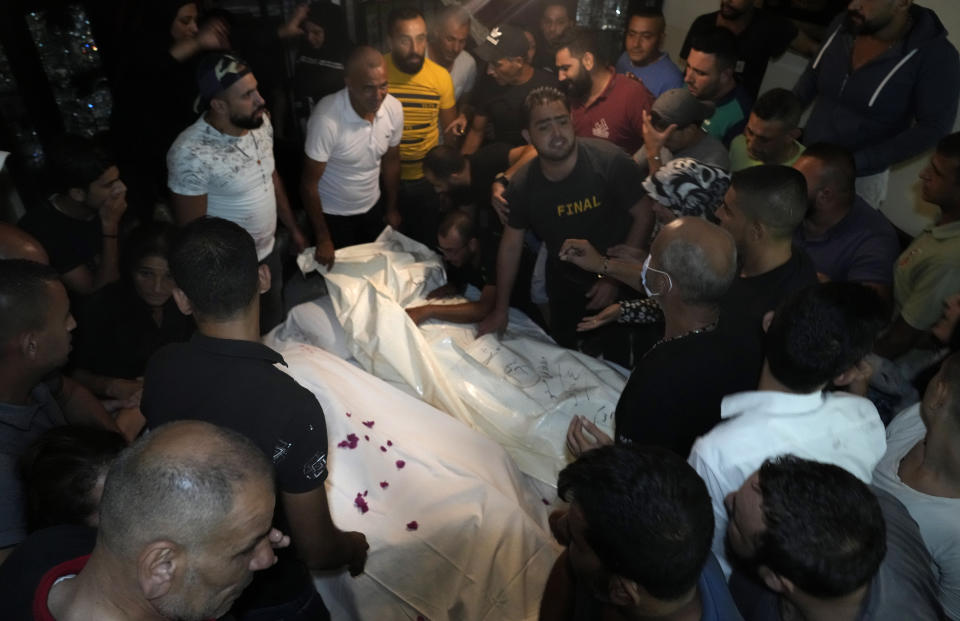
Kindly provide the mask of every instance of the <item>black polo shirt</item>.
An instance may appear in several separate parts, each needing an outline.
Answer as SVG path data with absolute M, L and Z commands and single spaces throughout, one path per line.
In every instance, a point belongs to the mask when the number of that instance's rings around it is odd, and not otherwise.
M 189 342 L 168 345 L 157 351 L 147 365 L 141 408 L 150 428 L 172 421 L 190 419 L 201 420 L 232 429 L 248 437 L 274 462 L 278 489 L 288 493 L 303 493 L 321 486 L 326 478 L 327 438 L 323 411 L 315 396 L 274 365 L 286 363 L 279 353 L 257 342 L 211 338 L 196 332 Z M 305 567 L 297 558 L 292 546 L 286 550 L 278 550 L 278 562 L 273 568 L 259 572 L 238 603 L 244 610 L 292 600 L 301 593 L 310 579 Z M 285 522 L 279 501 L 274 521 L 282 527 Z

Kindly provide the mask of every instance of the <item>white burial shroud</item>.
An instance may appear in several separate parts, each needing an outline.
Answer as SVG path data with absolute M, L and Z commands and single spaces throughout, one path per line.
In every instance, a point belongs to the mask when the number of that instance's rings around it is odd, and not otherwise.
M 584 415 L 612 437 L 614 411 L 625 382 L 625 373 L 602 361 L 556 345 L 537 325 L 514 308 L 510 312 L 510 325 L 501 340 L 492 335 L 476 338 L 476 326 L 429 321 L 418 328 L 403 310 L 426 302 L 425 294 L 446 282 L 443 265 L 435 252 L 387 227 L 375 242 L 337 250 L 334 268 L 324 274 L 336 321 L 323 320 L 321 307 L 306 305 L 293 310 L 291 329 L 309 342 L 338 341 L 363 369 L 395 385 L 404 385 L 428 403 L 480 431 L 504 447 L 524 473 L 549 486 L 555 486 L 557 474 L 571 458 L 565 447 L 565 433 L 573 415 Z M 319 269 L 309 249 L 297 259 L 303 272 Z M 333 331 L 343 330 L 343 336 L 310 334 L 318 324 Z

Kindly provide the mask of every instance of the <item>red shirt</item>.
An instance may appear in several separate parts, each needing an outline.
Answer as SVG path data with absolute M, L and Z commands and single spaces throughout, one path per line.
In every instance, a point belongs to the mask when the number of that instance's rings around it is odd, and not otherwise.
M 650 110 L 654 101 L 653 94 L 640 82 L 623 75 L 613 74 L 606 88 L 589 106 L 574 106 L 571 110 L 575 134 L 582 137 L 594 137 L 609 140 L 623 149 L 632 156 L 643 144 L 642 123 L 642 112 Z
M 57 621 L 48 609 L 47 602 L 50 591 L 57 580 L 63 577 L 78 574 L 86 564 L 91 555 L 85 555 L 62 563 L 53 567 L 42 578 L 36 589 L 33 602 L 33 616 L 35 621 Z

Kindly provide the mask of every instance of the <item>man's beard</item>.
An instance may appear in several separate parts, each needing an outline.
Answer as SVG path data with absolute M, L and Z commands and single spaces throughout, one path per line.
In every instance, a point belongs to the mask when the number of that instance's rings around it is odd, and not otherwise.
M 848 11 L 845 20 L 845 24 L 848 30 L 855 35 L 872 35 L 889 25 L 893 19 L 893 15 L 890 15 L 872 20 L 866 20 L 858 11 Z
M 564 80 L 562 84 L 569 98 L 575 101 L 583 101 L 588 97 L 592 86 L 592 80 L 588 72 L 581 67 L 577 76 L 571 79 Z
M 576 147 L 576 140 L 574 139 L 569 141 L 568 145 L 561 151 L 554 152 L 538 151 L 538 156 L 545 161 L 557 162 L 565 160 L 573 151 Z
M 720 14 L 725 19 L 734 20 L 738 19 L 743 16 L 746 12 L 746 10 L 738 10 L 726 3 L 721 3 Z
M 424 63 L 424 56 L 412 53 L 400 58 L 394 58 L 395 66 L 401 71 L 408 74 L 417 74 L 421 69 Z
M 230 116 L 230 122 L 235 126 L 244 129 L 256 129 L 262 126 L 263 120 L 263 115 L 259 114 L 266 109 L 264 108 L 260 108 L 248 117 L 240 117 Z

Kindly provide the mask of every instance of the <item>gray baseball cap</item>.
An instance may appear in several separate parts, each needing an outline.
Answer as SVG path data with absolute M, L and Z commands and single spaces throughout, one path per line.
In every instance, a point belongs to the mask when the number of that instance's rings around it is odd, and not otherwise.
M 657 98 L 652 106 L 651 111 L 656 113 L 668 124 L 676 124 L 681 127 L 700 122 L 711 117 L 714 113 L 716 108 L 713 102 L 699 100 L 685 88 L 676 88 L 664 92 Z
M 508 24 L 503 24 L 493 28 L 483 42 L 475 48 L 474 54 L 483 60 L 489 62 L 503 58 L 514 57 L 524 57 L 528 50 L 529 44 L 525 34 L 521 28 Z

